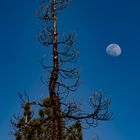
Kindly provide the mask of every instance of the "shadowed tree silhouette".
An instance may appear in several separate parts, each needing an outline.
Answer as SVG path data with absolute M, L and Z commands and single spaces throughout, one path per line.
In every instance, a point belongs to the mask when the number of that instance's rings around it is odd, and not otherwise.
M 37 14 L 38 18 L 42 21 L 43 25 L 42 29 L 38 34 L 38 39 L 40 43 L 44 46 L 49 47 L 51 56 L 50 59 L 51 65 L 48 65 L 46 59 L 42 58 L 41 61 L 41 66 L 48 72 L 49 78 L 41 78 L 41 80 L 48 88 L 48 96 L 41 101 L 30 101 L 29 97 L 25 93 L 25 97 L 20 95 L 21 102 L 23 109 L 23 114 L 18 117 L 15 116 L 11 121 L 15 129 L 12 133 L 15 136 L 16 140 L 82 140 L 82 123 L 86 123 L 87 125 L 92 126 L 96 125 L 97 121 L 102 120 L 111 120 L 112 115 L 109 111 L 110 99 L 104 99 L 102 91 L 96 91 L 90 100 L 91 112 L 86 112 L 82 110 L 78 103 L 73 101 L 69 101 L 67 97 L 69 96 L 71 92 L 75 92 L 78 87 L 79 83 L 79 71 L 76 67 L 72 67 L 76 61 L 78 57 L 78 52 L 74 45 L 75 41 L 75 34 L 71 33 L 67 35 L 62 35 L 58 33 L 57 24 L 57 17 L 61 12 L 65 8 L 68 6 L 71 0 L 43 0 L 40 6 Z

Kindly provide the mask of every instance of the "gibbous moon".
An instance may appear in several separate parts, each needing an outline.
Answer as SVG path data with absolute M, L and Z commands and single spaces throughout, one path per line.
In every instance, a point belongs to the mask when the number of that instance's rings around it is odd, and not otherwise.
M 117 44 L 114 43 L 109 45 L 106 47 L 106 53 L 111 56 L 116 57 L 122 54 L 120 53 L 122 52 L 120 46 Z

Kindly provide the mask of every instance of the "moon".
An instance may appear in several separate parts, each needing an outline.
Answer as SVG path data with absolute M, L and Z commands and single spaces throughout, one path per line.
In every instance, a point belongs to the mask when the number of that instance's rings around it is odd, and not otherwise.
M 116 57 L 120 56 L 122 52 L 121 49 L 121 48 L 118 44 L 112 43 L 113 44 L 109 44 L 106 48 L 106 53 L 110 56 Z

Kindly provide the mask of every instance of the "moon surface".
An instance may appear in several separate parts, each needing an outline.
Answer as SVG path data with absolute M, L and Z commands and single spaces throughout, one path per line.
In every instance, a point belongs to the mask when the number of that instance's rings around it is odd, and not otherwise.
M 111 56 L 116 57 L 120 56 L 122 51 L 121 50 L 120 46 L 118 44 L 112 43 L 113 44 L 109 44 L 106 48 L 106 53 Z

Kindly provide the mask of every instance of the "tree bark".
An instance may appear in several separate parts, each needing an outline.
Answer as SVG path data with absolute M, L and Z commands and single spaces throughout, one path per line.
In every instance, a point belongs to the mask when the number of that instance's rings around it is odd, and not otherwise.
M 51 103 L 53 110 L 53 115 L 52 132 L 52 140 L 61 140 L 62 130 L 62 124 L 63 124 L 62 120 L 62 116 L 60 104 L 60 100 L 56 93 L 55 88 L 56 90 L 56 84 L 58 77 L 59 65 L 58 54 L 58 50 L 57 33 L 57 25 L 56 8 L 56 0 L 53 0 L 53 23 L 54 21 L 53 28 L 53 39 L 54 37 L 53 44 L 53 68 L 50 79 L 49 86 L 49 91 L 51 102 Z

